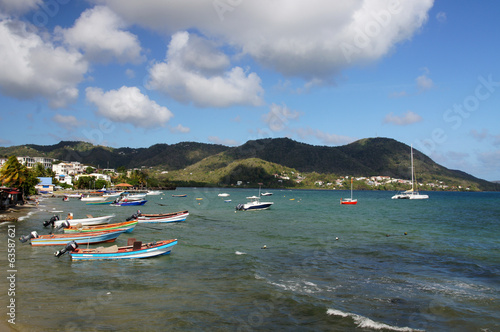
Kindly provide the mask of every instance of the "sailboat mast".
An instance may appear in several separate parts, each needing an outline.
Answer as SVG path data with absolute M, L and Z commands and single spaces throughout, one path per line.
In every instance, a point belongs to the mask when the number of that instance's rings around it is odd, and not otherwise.
M 414 190 L 414 174 L 413 157 L 413 149 L 411 144 L 411 169 L 412 185 L 412 193 Z
M 353 198 L 353 177 L 351 177 L 351 202 Z

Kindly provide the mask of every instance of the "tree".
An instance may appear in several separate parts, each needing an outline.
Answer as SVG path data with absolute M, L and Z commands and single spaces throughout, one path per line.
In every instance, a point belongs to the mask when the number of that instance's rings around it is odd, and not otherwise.
M 23 195 L 34 193 L 35 190 L 34 187 L 39 181 L 36 177 L 35 173 L 27 169 L 27 167 L 19 163 L 16 156 L 10 156 L 8 160 L 0 170 L 0 178 L 2 185 L 18 188 L 23 192 Z
M 20 187 L 22 183 L 26 180 L 26 167 L 19 163 L 16 156 L 10 156 L 0 171 L 0 178 L 2 182 L 2 185 L 6 185 L 14 187 Z

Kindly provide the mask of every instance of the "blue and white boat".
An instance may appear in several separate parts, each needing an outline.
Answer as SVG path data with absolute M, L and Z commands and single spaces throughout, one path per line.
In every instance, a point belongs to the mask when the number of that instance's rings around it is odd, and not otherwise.
M 19 241 L 24 242 L 31 240 L 31 245 L 34 246 L 65 245 L 69 241 L 74 241 L 78 244 L 91 244 L 107 242 L 111 242 L 115 241 L 118 236 L 126 231 L 126 229 L 118 229 L 114 230 L 80 233 L 64 234 L 60 234 L 38 235 L 36 231 L 31 232 L 29 235 L 21 237 Z
M 95 260 L 126 259 L 149 258 L 163 255 L 170 254 L 173 246 L 177 244 L 177 239 L 170 239 L 172 240 L 158 241 L 143 244 L 139 241 L 134 241 L 132 245 L 121 247 L 116 246 L 106 247 L 102 247 L 91 249 L 78 249 L 78 245 L 72 242 L 68 243 L 64 249 L 55 253 L 55 257 L 59 257 L 68 251 L 72 260 Z
M 138 206 L 143 205 L 148 201 L 146 200 L 134 200 L 130 201 L 120 201 L 109 204 L 112 206 Z

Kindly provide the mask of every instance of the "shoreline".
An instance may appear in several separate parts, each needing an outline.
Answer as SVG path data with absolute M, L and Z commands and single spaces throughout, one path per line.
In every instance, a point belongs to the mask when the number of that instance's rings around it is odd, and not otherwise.
M 0 223 L 9 222 L 19 222 L 24 220 L 34 213 L 38 212 L 39 210 L 38 206 L 30 203 L 28 204 L 12 206 L 5 210 L 0 211 Z

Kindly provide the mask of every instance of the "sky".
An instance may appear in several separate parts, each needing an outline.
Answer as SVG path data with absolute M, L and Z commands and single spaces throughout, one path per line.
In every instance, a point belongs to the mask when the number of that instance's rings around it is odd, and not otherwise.
M 188 141 L 238 146 L 253 139 L 285 137 L 312 145 L 341 146 L 363 138 L 388 137 L 412 146 L 445 167 L 457 169 L 489 181 L 500 180 L 500 40 L 497 35 L 499 28 L 500 2 L 493 0 L 476 1 L 454 0 L 363 0 L 341 1 L 319 0 L 141 0 L 0 0 L 0 146 L 31 144 L 52 145 L 64 140 L 79 140 L 112 147 L 147 147 L 159 143 L 173 144 Z

